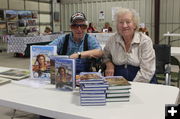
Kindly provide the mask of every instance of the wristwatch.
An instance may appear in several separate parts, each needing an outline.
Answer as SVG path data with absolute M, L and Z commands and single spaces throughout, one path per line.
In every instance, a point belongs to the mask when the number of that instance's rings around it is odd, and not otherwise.
M 77 52 L 79 60 L 81 57 L 81 52 Z

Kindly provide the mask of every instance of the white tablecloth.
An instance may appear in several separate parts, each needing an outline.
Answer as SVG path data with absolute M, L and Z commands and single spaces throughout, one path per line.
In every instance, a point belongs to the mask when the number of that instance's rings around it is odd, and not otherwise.
M 20 53 L 24 54 L 25 48 L 26 50 L 26 45 L 30 43 L 43 42 L 51 41 L 59 37 L 61 34 L 55 34 L 51 35 L 44 35 L 40 36 L 28 37 L 9 37 L 8 40 L 8 47 L 7 51 L 8 53 L 11 52 Z

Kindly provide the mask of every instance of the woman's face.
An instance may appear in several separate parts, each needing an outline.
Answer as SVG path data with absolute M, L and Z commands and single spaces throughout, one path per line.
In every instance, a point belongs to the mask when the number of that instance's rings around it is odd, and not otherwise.
M 136 26 L 133 20 L 132 19 L 132 14 L 130 13 L 125 13 L 121 15 L 118 17 L 117 27 L 117 31 L 124 37 L 131 36 L 133 36 L 136 28 Z
M 40 56 L 38 60 L 39 64 L 43 64 L 45 61 L 44 57 L 42 56 Z
M 61 68 L 59 73 L 61 74 L 59 75 L 64 75 L 65 74 L 65 70 L 62 68 Z

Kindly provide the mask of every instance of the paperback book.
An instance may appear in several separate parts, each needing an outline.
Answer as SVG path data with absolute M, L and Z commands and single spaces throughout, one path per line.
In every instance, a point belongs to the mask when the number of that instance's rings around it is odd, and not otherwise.
M 131 88 L 131 84 L 128 82 L 129 81 L 124 78 L 125 77 L 119 76 L 107 76 L 109 77 L 105 77 L 105 79 L 108 83 L 109 85 L 108 89 L 130 89 Z
M 125 97 L 118 98 L 114 97 L 110 97 L 106 98 L 106 102 L 128 102 L 130 100 L 129 96 L 123 96 Z
M 11 82 L 11 79 L 1 78 L 0 79 L 0 85 L 3 85 Z
M 51 84 L 55 84 L 55 60 L 58 59 L 67 59 L 70 57 L 66 55 L 59 55 L 57 56 L 50 56 L 50 74 Z
M 16 69 L 9 69 L 9 70 L 1 72 L 0 73 L 0 77 L 9 78 L 15 80 L 20 80 L 24 78 L 29 77 L 29 71 L 28 70 Z
M 75 59 L 56 59 L 55 62 L 55 82 L 56 88 L 66 90 L 71 90 L 75 89 L 75 74 L 76 74 L 75 70 L 76 72 L 75 67 Z
M 55 46 L 43 46 L 33 45 L 35 46 L 31 46 L 31 53 L 30 60 L 31 74 L 31 78 L 34 79 L 38 79 L 50 81 L 50 56 L 56 55 L 57 51 L 57 47 Z

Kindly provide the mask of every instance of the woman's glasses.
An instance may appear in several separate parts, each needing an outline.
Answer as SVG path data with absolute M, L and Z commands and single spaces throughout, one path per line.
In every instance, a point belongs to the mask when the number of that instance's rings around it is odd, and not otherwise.
M 74 29 L 78 29 L 80 27 L 82 29 L 86 29 L 87 27 L 87 25 L 85 24 L 73 24 L 70 26 Z

